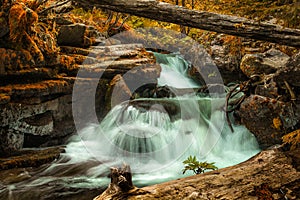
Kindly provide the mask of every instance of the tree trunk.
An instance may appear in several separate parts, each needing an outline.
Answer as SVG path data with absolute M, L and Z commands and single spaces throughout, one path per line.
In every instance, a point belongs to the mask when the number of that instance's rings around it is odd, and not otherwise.
M 267 41 L 289 46 L 300 47 L 300 29 L 295 29 L 285 28 L 281 26 L 268 23 L 258 22 L 244 18 L 201 11 L 192 10 L 178 6 L 154 0 L 74 0 L 84 5 L 91 5 L 119 12 L 127 13 L 156 20 L 169 22 L 185 26 L 232 35 Z
M 239 199 L 300 199 L 300 176 L 299 167 L 300 149 L 293 152 L 284 153 L 276 149 L 272 150 L 265 150 L 249 160 L 238 165 L 185 178 L 159 184 L 142 188 L 134 188 L 128 191 L 123 192 L 119 190 L 119 192 L 111 191 L 111 188 L 93 200 L 124 199 L 181 199 L 222 199 L 226 200 Z

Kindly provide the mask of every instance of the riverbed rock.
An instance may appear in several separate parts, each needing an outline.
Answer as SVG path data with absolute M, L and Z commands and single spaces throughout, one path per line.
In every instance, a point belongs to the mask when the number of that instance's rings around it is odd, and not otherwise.
M 11 157 L 4 158 L 0 158 L 0 170 L 4 170 L 16 168 L 35 167 L 37 167 L 46 163 L 48 163 L 58 158 L 59 158 L 60 154 L 66 151 L 64 149 L 63 147 L 50 147 L 52 148 L 47 148 L 39 150 L 23 150 L 13 154 Z M 1 177 L 4 174 L 0 174 Z
M 240 66 L 240 68 L 247 77 L 250 77 L 254 75 L 270 74 L 274 73 L 278 70 L 286 65 L 289 59 L 289 56 L 280 51 L 276 49 L 270 49 L 264 53 L 250 54 L 246 54 L 242 59 Z
M 294 111 L 294 106 L 290 103 L 283 102 L 278 100 L 262 96 L 256 95 L 252 95 L 247 98 L 242 103 L 238 112 L 242 122 L 255 136 L 261 148 L 265 149 L 272 146 L 277 144 L 281 144 L 281 137 L 295 127 L 299 123 L 299 119 L 298 112 Z

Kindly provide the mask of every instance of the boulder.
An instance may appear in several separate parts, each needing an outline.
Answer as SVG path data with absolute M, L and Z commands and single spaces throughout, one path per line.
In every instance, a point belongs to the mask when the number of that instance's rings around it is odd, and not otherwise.
M 62 45 L 80 47 L 88 47 L 95 44 L 98 38 L 101 38 L 102 36 L 95 27 L 86 25 L 85 24 L 81 24 L 77 23 L 79 24 L 62 25 L 59 31 L 57 40 L 58 44 L 58 45 Z
M 294 127 L 299 121 L 299 115 L 297 111 L 296 113 L 293 106 L 291 103 L 287 103 L 270 98 L 257 95 L 251 95 L 243 101 L 238 112 L 240 118 L 242 122 L 255 136 L 261 148 L 265 149 L 274 145 L 282 143 L 281 137 Z
M 276 49 L 271 49 L 263 53 L 251 54 L 247 54 L 243 57 L 241 61 L 240 68 L 244 74 L 248 77 L 255 75 L 271 74 L 284 67 L 287 63 L 289 59 L 289 56 Z
M 106 95 L 106 102 L 105 100 L 106 108 L 109 110 L 115 106 L 121 103 L 130 99 L 132 94 L 131 93 L 131 92 L 123 78 L 120 74 L 118 74 L 113 78 L 109 84 L 108 89 Z
M 293 86 L 300 87 L 300 53 L 298 53 L 291 57 L 282 69 L 280 69 L 276 75 L 275 74 L 274 80 L 279 83 L 283 84 L 284 80 L 286 81 Z
M 257 85 L 255 89 L 255 94 L 258 95 L 262 96 L 277 99 L 279 95 L 278 91 L 278 87 L 275 81 L 272 80 L 268 83 L 263 84 L 265 85 Z
M 242 74 L 238 66 L 240 62 L 241 58 L 240 54 L 236 53 L 231 53 L 229 44 L 215 44 L 210 47 L 210 54 L 212 58 L 212 59 L 220 71 L 220 72 L 225 83 L 225 84 L 242 78 Z
M 0 157 L 4 156 L 8 156 L 15 152 L 19 150 L 23 147 L 24 137 L 24 133 L 21 132 L 16 130 L 10 129 L 7 127 L 0 127 L 0 139 L 1 137 L 0 144 Z

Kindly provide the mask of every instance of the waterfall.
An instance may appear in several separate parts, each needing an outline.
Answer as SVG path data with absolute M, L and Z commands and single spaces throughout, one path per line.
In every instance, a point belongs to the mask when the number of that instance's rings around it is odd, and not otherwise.
M 224 109 L 225 103 L 225 94 L 214 95 L 215 97 L 204 96 L 191 93 L 186 95 L 169 98 L 155 99 L 157 98 L 138 99 L 115 106 L 102 121 L 99 125 L 95 124 L 89 126 L 81 131 L 80 136 L 85 150 L 96 159 L 104 163 L 107 168 L 100 166 L 96 166 L 89 170 L 95 175 L 99 175 L 112 166 L 120 166 L 124 163 L 129 164 L 134 174 L 133 179 L 137 185 L 146 185 L 183 177 L 182 172 L 183 166 L 182 162 L 190 155 L 195 155 L 202 161 L 215 162 L 219 168 L 234 165 L 246 160 L 259 152 L 258 144 L 255 138 L 244 126 L 233 123 L 234 132 L 231 131 L 226 121 Z M 156 58 L 162 69 L 158 84 L 162 86 L 170 86 L 178 88 L 190 88 L 199 87 L 199 84 L 189 78 L 187 72 L 189 64 L 178 55 L 167 55 L 155 53 Z M 176 112 L 171 114 L 166 107 L 169 106 L 175 108 Z M 67 152 L 73 152 L 68 148 L 72 143 L 67 147 Z M 148 105 L 147 108 L 143 107 L 144 103 Z
M 94 189 L 98 193 L 100 187 L 106 187 L 110 181 L 108 177 L 110 167 L 120 166 L 124 163 L 130 164 L 133 174 L 133 181 L 135 185 L 140 186 L 148 185 L 191 175 L 191 173 L 182 174 L 183 162 L 190 155 L 195 156 L 201 161 L 215 162 L 216 167 L 221 168 L 237 164 L 248 159 L 260 151 L 256 139 L 244 126 L 233 123 L 234 132 L 231 131 L 226 121 L 224 110 L 225 100 L 225 94 L 207 96 L 190 93 L 185 95 L 169 98 L 156 98 L 138 99 L 116 105 L 99 124 L 91 124 L 79 132 L 79 134 L 71 139 L 60 159 L 49 166 L 37 170 L 31 179 L 9 186 L 9 199 L 26 199 L 30 197 L 39 198 L 41 194 L 48 195 L 49 199 L 63 195 L 64 192 L 67 197 L 72 190 L 76 194 L 80 190 L 84 191 Z M 199 84 L 189 78 L 187 72 L 189 64 L 178 55 L 166 55 L 155 53 L 158 63 L 163 67 L 158 83 L 162 86 L 166 85 L 178 88 L 198 88 Z M 0 198 L 5 196 L 6 188 L 0 194 Z M 84 195 L 79 197 L 75 199 L 85 199 Z
M 100 125 L 92 125 L 81 131 L 84 147 L 90 153 L 97 159 L 105 162 L 107 166 L 120 166 L 124 163 L 130 164 L 132 171 L 137 175 L 133 177 L 135 184 L 151 184 L 177 178 L 182 177 L 183 161 L 190 155 L 195 155 L 202 161 L 215 162 L 219 168 L 225 167 L 237 164 L 249 158 L 259 152 L 258 145 L 254 136 L 243 126 L 237 124 L 233 124 L 234 133 L 232 133 L 226 121 L 224 112 L 221 110 L 224 106 L 224 98 L 194 97 L 187 96 L 176 98 L 169 98 L 168 101 L 177 105 L 181 104 L 181 117 L 173 122 L 165 109 L 161 108 L 161 110 L 156 109 L 143 110 L 127 104 L 126 102 L 113 108 L 109 114 L 104 118 Z M 93 169 L 95 173 L 103 174 L 103 167 L 100 171 L 97 166 Z M 146 99 L 151 105 L 151 101 L 157 103 L 156 99 Z M 191 104 L 192 101 L 197 103 L 196 109 Z M 137 105 L 142 99 L 135 102 Z M 159 179 L 156 177 L 163 177 Z
M 177 54 L 166 54 L 154 53 L 155 56 L 157 61 L 161 66 L 162 69 L 161 74 L 158 80 L 158 85 L 162 86 L 166 85 L 171 86 L 175 88 L 199 88 L 199 83 L 195 82 L 195 81 L 188 77 L 188 69 L 190 65 L 187 61 Z

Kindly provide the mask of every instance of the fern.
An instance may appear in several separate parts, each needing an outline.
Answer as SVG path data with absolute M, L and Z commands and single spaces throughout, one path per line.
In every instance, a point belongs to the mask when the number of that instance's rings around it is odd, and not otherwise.
M 296 130 L 287 134 L 282 137 L 283 143 L 284 144 L 289 144 L 291 145 L 290 149 L 293 150 L 300 144 L 300 129 Z
M 199 162 L 196 158 L 196 156 L 189 156 L 184 162 L 183 160 L 183 164 L 185 164 L 185 168 L 183 170 L 183 175 L 186 171 L 190 170 L 194 172 L 196 174 L 204 173 L 207 170 L 214 170 L 219 169 L 213 164 L 215 164 L 214 162 L 210 163 L 206 162 Z

